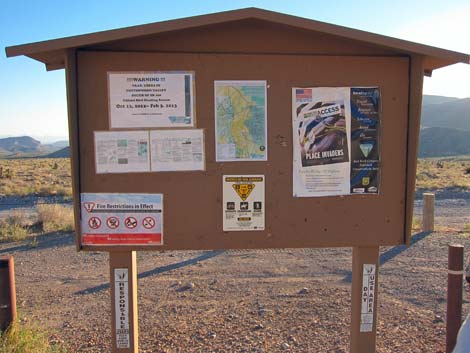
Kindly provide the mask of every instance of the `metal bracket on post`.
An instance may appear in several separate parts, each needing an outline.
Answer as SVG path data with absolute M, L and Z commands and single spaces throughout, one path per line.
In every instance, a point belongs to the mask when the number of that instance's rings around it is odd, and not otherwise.
M 350 353 L 376 353 L 377 301 L 378 278 L 379 262 L 379 247 L 353 247 L 352 275 L 352 288 L 351 311 L 351 343 Z
M 135 250 L 125 252 L 110 252 L 110 268 L 112 327 L 112 353 L 138 353 L 138 322 L 137 299 L 137 277 L 136 254 Z

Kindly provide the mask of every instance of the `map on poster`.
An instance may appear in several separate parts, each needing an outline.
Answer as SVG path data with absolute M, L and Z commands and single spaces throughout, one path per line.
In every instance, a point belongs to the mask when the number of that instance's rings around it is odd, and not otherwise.
M 266 81 L 215 81 L 215 115 L 216 161 L 267 161 L 267 110 Z
M 82 245 L 163 245 L 163 194 L 130 194 L 108 193 L 81 193 L 81 241 Z
M 264 175 L 223 175 L 223 231 L 230 231 L 265 230 L 265 190 Z

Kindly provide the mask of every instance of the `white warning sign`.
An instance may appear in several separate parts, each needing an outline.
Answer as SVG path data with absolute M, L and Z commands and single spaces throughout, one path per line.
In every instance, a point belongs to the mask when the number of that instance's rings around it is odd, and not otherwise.
M 363 279 L 362 286 L 361 311 L 360 332 L 372 332 L 373 329 L 374 319 L 375 287 L 376 283 L 376 264 L 363 264 Z
M 129 323 L 129 287 L 128 268 L 114 268 L 115 296 L 114 300 L 115 304 L 116 340 L 116 345 L 118 349 L 130 348 Z
M 261 230 L 265 229 L 265 175 L 223 175 L 223 231 L 240 231 Z
M 163 194 L 129 194 L 107 193 L 81 193 L 81 222 L 82 234 L 81 239 L 82 245 L 163 245 Z

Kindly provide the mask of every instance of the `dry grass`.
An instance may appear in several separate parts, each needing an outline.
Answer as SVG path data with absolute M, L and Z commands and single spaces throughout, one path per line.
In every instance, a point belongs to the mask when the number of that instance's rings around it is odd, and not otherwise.
M 38 327 L 28 324 L 21 324 L 17 322 L 13 322 L 8 329 L 3 333 L 0 332 L 0 353 L 67 353 L 66 349 L 60 345 L 50 343 L 47 333 Z
M 36 240 L 36 236 L 52 232 L 70 232 L 74 230 L 74 216 L 72 207 L 55 204 L 43 204 L 37 206 L 37 217 L 32 217 L 28 216 L 24 213 L 15 211 L 5 219 L 0 221 L 0 242 L 15 241 L 21 241 L 26 239 L 32 237 L 31 247 L 35 245 Z
M 14 211 L 5 219 L 0 221 L 0 241 L 19 241 L 23 240 L 28 237 L 31 223 L 24 213 Z
M 56 204 L 44 204 L 42 205 L 38 205 L 37 209 L 38 215 L 38 223 L 42 224 L 42 228 L 44 232 L 50 232 L 61 231 L 68 232 L 73 231 L 74 227 L 74 216 L 73 211 L 71 207 L 64 206 Z
M 454 159 L 422 159 L 418 160 L 418 164 L 416 180 L 416 189 L 435 190 L 447 188 L 470 188 L 470 173 L 468 173 L 470 166 L 470 157 L 459 157 Z
M 0 160 L 0 166 L 3 175 L 0 178 L 0 195 L 9 196 L 13 195 L 18 196 L 32 195 L 45 196 L 57 195 L 62 196 L 72 196 L 71 183 L 70 160 L 66 158 L 56 159 L 38 158 L 36 159 L 18 159 Z

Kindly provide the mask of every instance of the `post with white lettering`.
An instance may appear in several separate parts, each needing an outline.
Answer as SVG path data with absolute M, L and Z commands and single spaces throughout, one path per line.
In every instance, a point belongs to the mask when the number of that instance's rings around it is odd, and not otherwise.
M 112 353 L 138 353 L 138 323 L 137 300 L 137 277 L 136 254 L 135 250 L 125 252 L 110 252 L 110 268 L 112 327 Z
M 352 287 L 351 310 L 351 341 L 350 353 L 376 353 L 377 301 L 378 276 L 379 262 L 379 247 L 353 247 L 352 272 Z

